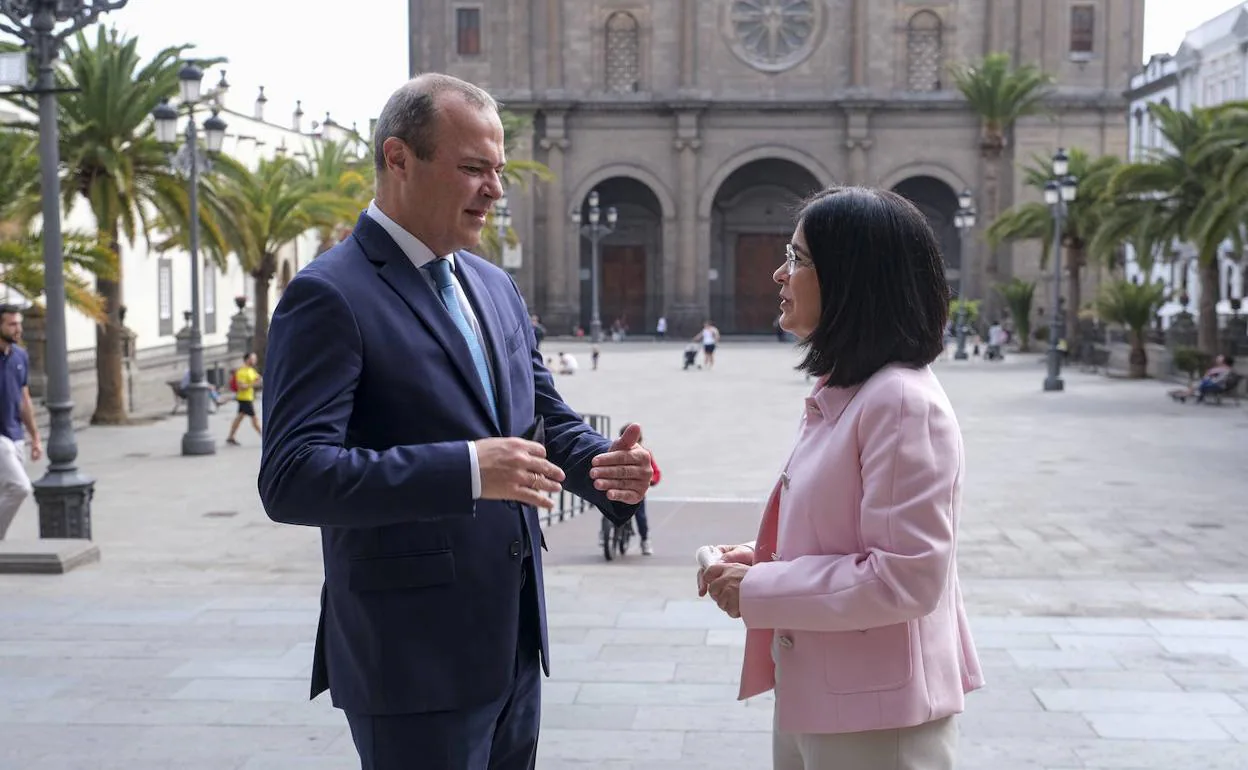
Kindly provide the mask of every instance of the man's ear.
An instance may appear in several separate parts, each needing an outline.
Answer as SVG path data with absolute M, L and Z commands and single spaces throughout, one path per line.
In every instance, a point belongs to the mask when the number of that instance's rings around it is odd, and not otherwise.
M 387 169 L 395 173 L 402 174 L 406 172 L 410 158 L 406 144 L 401 139 L 392 136 L 384 140 L 382 150 L 386 163 Z

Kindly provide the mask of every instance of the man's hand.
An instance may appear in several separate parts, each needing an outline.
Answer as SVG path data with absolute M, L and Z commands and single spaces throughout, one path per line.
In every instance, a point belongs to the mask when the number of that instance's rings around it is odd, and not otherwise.
M 740 583 L 750 568 L 748 565 L 722 562 L 708 566 L 701 579 L 707 587 L 707 591 L 725 613 L 734 618 L 740 618 Z
M 481 499 L 514 501 L 546 509 L 553 508 L 554 502 L 543 492 L 558 492 L 565 477 L 561 469 L 545 459 L 546 451 L 544 445 L 518 438 L 492 438 L 475 441 L 481 483 Z
M 610 446 L 609 450 L 593 458 L 590 476 L 596 489 L 606 492 L 608 499 L 630 505 L 640 503 L 649 488 L 653 470 L 650 453 L 638 443 L 641 435 L 641 427 L 634 423 L 626 426 L 624 433 Z
M 30 447 L 32 461 L 36 461 L 40 460 L 43 454 L 43 451 L 40 438 L 37 436 L 31 436 Z

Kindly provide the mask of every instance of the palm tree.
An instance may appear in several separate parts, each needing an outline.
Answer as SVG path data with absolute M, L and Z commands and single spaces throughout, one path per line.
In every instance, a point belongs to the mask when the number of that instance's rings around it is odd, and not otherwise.
M 1220 295 L 1218 248 L 1227 239 L 1237 240 L 1243 219 L 1219 200 L 1231 194 L 1223 182 L 1237 155 L 1233 146 L 1215 141 L 1236 130 L 1243 103 L 1181 112 L 1161 103 L 1149 106 L 1150 115 L 1168 144 L 1168 150 L 1154 150 L 1145 161 L 1123 165 L 1112 177 L 1109 191 L 1114 204 L 1094 242 L 1094 249 L 1127 240 L 1135 244 L 1136 252 L 1151 266 L 1154 256 L 1175 243 L 1189 242 L 1196 250 L 1201 284 L 1197 345 L 1208 354 L 1217 352 L 1216 303 Z
M 1061 237 L 1068 277 L 1067 302 L 1072 311 L 1067 313 L 1067 339 L 1072 351 L 1079 351 L 1079 328 L 1078 309 L 1082 307 L 1081 288 L 1082 269 L 1090 261 L 1100 264 L 1110 264 L 1118 247 L 1117 243 L 1093 241 L 1112 208 L 1107 197 L 1110 181 L 1122 162 L 1115 156 L 1102 156 L 1092 159 L 1084 150 L 1072 149 L 1069 153 L 1069 173 L 1078 179 L 1076 199 L 1068 204 Z M 1003 241 L 1040 240 L 1043 244 L 1041 266 L 1046 264 L 1053 245 L 1054 223 L 1050 207 L 1039 201 L 1018 204 L 1005 211 L 990 224 L 985 233 L 986 240 L 994 247 Z M 1031 164 L 1024 169 L 1024 184 L 1041 192 L 1052 178 L 1051 160 L 1034 155 Z
M 221 157 L 207 183 L 210 191 L 206 196 L 211 209 L 207 231 L 209 242 L 220 240 L 225 246 L 216 248 L 234 253 L 241 266 L 253 279 L 255 291 L 253 348 L 262 367 L 266 351 L 269 320 L 269 289 L 278 269 L 278 252 L 310 230 L 331 226 L 357 214 L 356 201 L 337 193 L 324 191 L 299 163 L 284 157 L 261 161 L 254 172 L 229 158 Z
M 366 209 L 374 193 L 374 166 L 371 156 L 359 157 L 354 143 L 323 140 L 314 145 L 312 156 L 305 162 L 305 168 L 315 188 L 321 191 L 338 195 L 354 203 L 354 213 L 343 220 L 318 227 L 320 242 L 318 248 L 318 256 L 341 239 L 344 228 L 348 232 L 359 212 Z
M 531 181 L 546 182 L 554 180 L 554 175 L 546 165 L 540 162 L 528 159 L 518 159 L 513 157 L 519 136 L 525 131 L 531 122 L 529 117 L 505 110 L 500 110 L 500 117 L 504 131 L 504 150 L 508 160 L 502 176 L 504 189 L 524 189 Z M 497 263 L 501 263 L 503 246 L 498 237 L 493 211 L 491 211 L 482 234 L 482 252 Z M 507 245 L 514 245 L 519 241 L 513 229 L 509 228 L 506 234 Z
M 31 233 L 31 223 L 41 207 L 39 168 L 36 140 L 29 133 L 0 129 L 0 284 L 34 302 L 44 292 L 43 247 L 42 236 Z M 106 276 L 116 274 L 115 256 L 95 240 L 77 233 L 68 232 L 63 235 L 63 249 L 66 267 L 66 299 L 70 306 L 99 321 L 103 316 L 103 301 L 82 276 L 82 272 Z
M 1123 325 L 1130 331 L 1131 346 L 1128 377 L 1138 379 L 1147 377 L 1146 331 L 1157 309 L 1165 300 L 1166 293 L 1165 286 L 1160 282 L 1150 283 L 1119 280 L 1104 286 L 1098 302 L 1098 309 L 1105 320 Z
M 1031 313 L 1036 285 L 1034 282 L 1024 281 L 1018 278 L 1014 278 L 1008 283 L 997 286 L 997 291 L 1002 297 L 1014 320 L 1014 325 L 1020 342 L 1020 352 L 1030 352 L 1031 330 Z
M 60 152 L 63 168 L 62 192 L 67 209 L 80 196 L 89 206 L 99 234 L 119 256 L 123 236 L 132 246 L 139 235 L 148 236 L 157 213 L 170 222 L 177 222 L 176 211 L 187 209 L 185 184 L 172 172 L 164 148 L 156 141 L 150 113 L 161 101 L 176 94 L 185 45 L 164 48 L 145 63 L 140 60 L 135 40 L 100 26 L 93 42 L 81 31 L 63 55 L 56 77 L 59 96 Z M 92 424 L 117 424 L 126 421 L 126 404 L 122 365 L 123 327 L 121 317 L 123 277 L 119 258 L 117 272 L 96 278 L 96 287 L 105 302 L 105 317 L 97 326 L 97 401 Z M 32 113 L 36 106 L 31 96 L 14 97 Z M 220 60 L 198 60 L 199 66 L 208 66 Z
M 1051 76 L 1031 65 L 1012 66 L 1008 53 L 991 53 L 978 64 L 953 66 L 952 73 L 955 85 L 981 120 L 980 152 L 984 163 L 984 187 L 987 221 L 995 221 L 1001 209 L 1000 180 L 1001 168 L 1010 133 L 1017 119 L 1042 111 L 1044 101 L 1050 93 Z M 998 271 L 997 260 L 990 255 L 986 267 L 990 284 Z

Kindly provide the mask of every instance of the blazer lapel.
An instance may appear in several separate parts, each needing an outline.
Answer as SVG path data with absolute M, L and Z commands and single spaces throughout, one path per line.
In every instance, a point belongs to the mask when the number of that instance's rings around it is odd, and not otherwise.
M 510 373 L 507 363 L 503 326 L 496 306 L 479 273 L 461 253 L 456 256 L 456 272 L 460 283 L 474 308 L 485 339 L 481 341 L 488 349 L 493 369 L 500 431 L 503 436 L 513 435 L 511 420 L 511 394 Z
M 487 418 L 490 414 L 486 394 L 478 376 L 466 341 L 455 325 L 445 307 L 428 282 L 383 228 L 366 214 L 362 214 L 353 234 L 361 244 L 365 253 L 371 261 L 378 265 L 378 276 L 397 293 L 428 329 L 430 333 L 446 352 Z

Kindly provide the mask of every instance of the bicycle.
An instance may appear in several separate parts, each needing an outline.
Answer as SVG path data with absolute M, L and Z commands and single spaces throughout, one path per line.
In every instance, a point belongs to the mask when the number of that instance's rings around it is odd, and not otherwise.
M 600 542 L 604 557 L 607 561 L 611 561 L 617 552 L 622 557 L 626 553 L 631 539 L 635 533 L 634 526 L 631 518 L 623 524 L 615 525 L 607 517 L 601 516 Z

